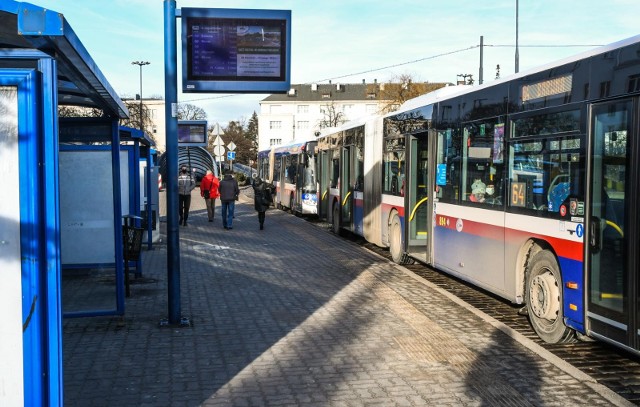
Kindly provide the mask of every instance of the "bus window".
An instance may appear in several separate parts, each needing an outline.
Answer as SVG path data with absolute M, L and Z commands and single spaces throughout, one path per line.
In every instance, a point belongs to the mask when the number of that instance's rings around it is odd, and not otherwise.
M 274 165 L 273 182 L 277 182 L 280 181 L 281 159 L 280 161 L 280 158 L 276 158 Z
M 454 203 L 458 201 L 460 177 L 461 149 L 461 139 L 458 135 L 458 130 L 449 128 L 438 132 L 437 168 L 436 175 L 437 197 L 444 202 Z
M 333 154 L 332 163 L 332 167 L 330 183 L 330 188 L 338 188 L 340 171 L 340 162 L 339 151 L 335 150 Z
M 383 193 L 399 196 L 404 196 L 405 161 L 405 140 L 403 136 L 402 138 L 385 139 L 385 151 L 383 154 Z
M 461 179 L 463 195 L 461 200 L 483 205 L 502 205 L 502 185 L 504 162 L 503 152 L 504 134 L 504 124 L 497 119 L 466 124 L 463 128 L 463 141 L 462 145 L 467 146 L 463 151 L 462 164 L 462 175 Z
M 510 181 L 509 196 L 509 206 L 556 213 L 567 214 L 567 208 L 571 208 L 574 216 L 584 216 L 584 212 L 578 213 L 584 209 L 584 193 L 581 186 L 584 175 L 584 170 L 581 166 L 580 138 L 574 136 L 563 139 L 550 139 L 512 142 L 509 148 L 509 177 Z M 565 210 L 560 210 L 564 204 Z

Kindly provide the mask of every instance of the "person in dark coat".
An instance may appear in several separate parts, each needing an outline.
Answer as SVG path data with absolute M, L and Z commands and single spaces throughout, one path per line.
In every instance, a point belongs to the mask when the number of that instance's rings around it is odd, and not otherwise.
M 228 230 L 233 228 L 232 224 L 235 208 L 235 201 L 239 199 L 239 194 L 240 192 L 238 183 L 230 171 L 225 173 L 224 177 L 220 182 L 218 190 L 219 191 L 222 209 L 222 215 L 223 227 Z
M 260 177 L 256 177 L 253 182 L 254 198 L 254 207 L 258 214 L 258 218 L 260 227 L 260 231 L 264 229 L 264 223 L 266 212 L 270 206 L 272 202 L 272 192 L 274 188 L 273 184 L 263 181 Z
M 196 184 L 189 172 L 187 166 L 183 165 L 180 170 L 180 173 L 178 177 L 178 194 L 179 224 L 187 227 L 187 220 L 188 218 L 191 200 L 191 191 L 195 188 Z

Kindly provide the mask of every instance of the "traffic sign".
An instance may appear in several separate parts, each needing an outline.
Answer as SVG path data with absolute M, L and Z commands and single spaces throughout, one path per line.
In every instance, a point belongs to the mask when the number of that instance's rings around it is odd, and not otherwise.
M 234 151 L 236 147 L 236 146 L 233 142 L 232 140 L 227 146 L 228 147 L 230 151 Z
M 233 151 L 228 151 L 227 154 L 227 159 L 230 160 L 234 160 L 235 158 L 236 153 Z
M 215 145 L 213 149 L 214 153 L 215 156 L 220 157 L 224 155 L 225 151 L 225 150 L 224 146 L 220 145 Z

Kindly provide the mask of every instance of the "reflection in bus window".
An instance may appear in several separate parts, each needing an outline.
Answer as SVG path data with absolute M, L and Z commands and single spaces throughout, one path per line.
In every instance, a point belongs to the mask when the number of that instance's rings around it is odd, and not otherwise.
M 581 159 L 580 138 L 573 136 L 565 139 L 542 139 L 527 141 L 511 142 L 509 149 L 509 177 L 510 181 L 509 196 L 509 206 L 559 213 L 563 204 L 566 208 L 562 213 L 567 213 L 567 208 L 572 208 L 573 215 L 584 216 L 584 213 L 577 213 L 583 210 L 584 193 L 579 189 L 584 175 L 580 165 Z M 570 205 L 572 199 L 574 204 Z
M 273 182 L 277 182 L 280 181 L 281 160 L 277 159 L 276 159 L 274 163 L 274 169 L 273 178 Z
M 395 139 L 389 139 L 385 140 L 385 151 L 383 155 L 383 192 L 389 194 L 399 196 L 403 196 L 404 192 L 405 164 L 405 153 L 404 148 L 405 142 L 405 138 L 397 138 Z
M 332 160 L 332 167 L 330 183 L 330 188 L 338 188 L 339 177 L 340 163 L 339 157 L 334 157 Z
M 467 146 L 463 151 L 462 164 L 462 175 L 461 180 L 463 195 L 462 200 L 484 205 L 502 205 L 504 161 L 503 147 L 504 143 L 504 125 L 498 118 L 467 124 L 463 127 L 463 136 L 462 145 Z
M 454 203 L 457 202 L 459 193 L 461 154 L 461 138 L 457 136 L 459 133 L 457 129 L 450 128 L 442 131 L 438 131 L 437 167 L 436 182 L 437 197 L 444 202 Z

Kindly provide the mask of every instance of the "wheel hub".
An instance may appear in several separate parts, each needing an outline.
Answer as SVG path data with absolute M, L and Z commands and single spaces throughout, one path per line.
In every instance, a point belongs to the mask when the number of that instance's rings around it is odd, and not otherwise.
M 556 280 L 550 272 L 545 272 L 545 273 L 535 276 L 530 287 L 530 295 L 531 309 L 537 317 L 549 320 L 555 320 L 560 311 L 559 290 Z

